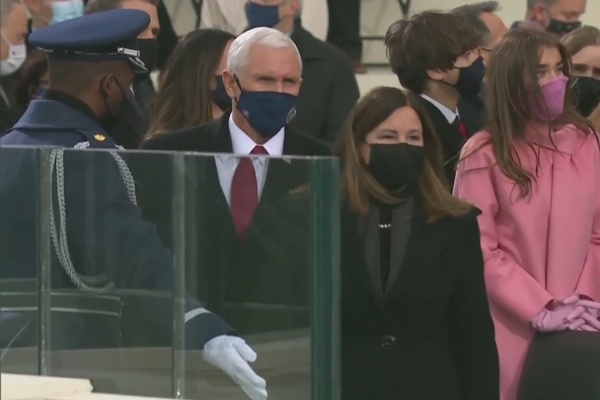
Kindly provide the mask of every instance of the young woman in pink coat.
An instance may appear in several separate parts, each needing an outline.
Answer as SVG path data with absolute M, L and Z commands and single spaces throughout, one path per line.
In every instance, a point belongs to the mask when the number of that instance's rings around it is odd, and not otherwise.
M 572 109 L 569 93 L 570 63 L 566 51 L 556 38 L 544 33 L 519 30 L 508 33 L 493 51 L 488 66 L 486 91 L 488 112 L 487 128 L 470 139 L 463 149 L 458 167 L 454 190 L 455 195 L 472 203 L 483 212 L 478 219 L 485 262 L 485 278 L 495 329 L 501 369 L 501 395 L 503 400 L 515 400 L 524 359 L 530 343 L 536 332 L 550 332 L 570 329 L 577 330 L 600 331 L 600 227 L 600 145 L 598 134 Z

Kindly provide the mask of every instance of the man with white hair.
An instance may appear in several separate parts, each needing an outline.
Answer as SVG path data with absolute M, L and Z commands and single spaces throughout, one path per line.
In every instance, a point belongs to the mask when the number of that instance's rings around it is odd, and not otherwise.
M 224 153 L 202 161 L 193 184 L 199 185 L 195 226 L 206 227 L 209 232 L 198 237 L 195 249 L 204 256 L 194 268 L 195 276 L 216 276 L 219 283 L 208 288 L 208 299 L 214 299 L 219 304 L 207 304 L 230 321 L 241 334 L 308 328 L 309 270 L 309 206 L 305 188 L 308 182 L 308 166 L 306 161 L 288 158 L 284 156 L 327 156 L 331 154 L 327 145 L 287 125 L 294 119 L 298 94 L 302 83 L 302 61 L 294 42 L 286 35 L 274 29 L 263 27 L 247 31 L 234 40 L 230 48 L 227 68 L 223 75 L 224 85 L 231 100 L 232 110 L 220 119 L 203 126 L 189 128 L 152 137 L 140 146 L 145 150 L 157 150 Z M 173 188 L 161 188 L 160 192 L 144 194 L 151 205 L 144 210 L 146 217 L 152 221 L 164 220 L 173 198 Z M 160 233 L 169 242 L 171 223 L 158 222 Z M 171 167 L 155 166 L 153 170 L 168 174 Z M 219 309 L 223 302 L 228 308 Z
M 245 10 L 250 28 L 263 27 L 271 27 L 289 36 L 296 45 L 304 64 L 303 75 L 304 81 L 298 97 L 298 114 L 291 125 L 294 129 L 330 143 L 335 142 L 348 115 L 359 97 L 359 91 L 352 65 L 346 54 L 338 48 L 315 37 L 302 26 L 299 16 L 302 8 L 302 0 L 246 0 Z

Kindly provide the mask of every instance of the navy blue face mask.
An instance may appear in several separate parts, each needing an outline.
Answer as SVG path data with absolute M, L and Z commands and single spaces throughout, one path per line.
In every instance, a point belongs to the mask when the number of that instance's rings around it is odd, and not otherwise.
M 280 22 L 279 11 L 279 5 L 264 5 L 251 2 L 247 2 L 245 5 L 245 11 L 248 23 L 250 28 L 264 27 L 268 27 L 272 28 Z
M 216 86 L 214 90 L 213 88 L 212 95 L 212 101 L 217 107 L 223 111 L 225 111 L 231 108 L 231 99 L 227 93 L 222 79 L 222 75 L 215 75 Z
M 461 97 L 467 97 L 465 98 L 476 96 L 481 92 L 483 79 L 485 75 L 486 69 L 482 58 L 480 57 L 469 66 L 459 68 L 459 77 L 457 83 L 453 87 L 457 90 Z
M 296 114 L 296 105 L 297 97 L 288 93 L 264 91 L 248 91 L 242 88 L 237 77 L 235 77 L 236 82 L 242 92 L 236 102 L 236 107 L 240 112 L 248 121 L 250 125 L 257 133 L 266 138 L 270 138 L 277 134 L 281 129 L 293 119 Z

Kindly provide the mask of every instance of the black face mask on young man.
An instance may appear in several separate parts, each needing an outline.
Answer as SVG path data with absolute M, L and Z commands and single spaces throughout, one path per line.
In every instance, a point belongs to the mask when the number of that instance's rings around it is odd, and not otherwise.
M 453 87 L 457 90 L 461 97 L 467 98 L 479 95 L 482 89 L 483 79 L 485 76 L 486 70 L 484 62 L 482 57 L 478 57 L 469 67 L 456 67 L 459 71 L 459 77 L 456 83 Z
M 381 186 L 391 192 L 413 193 L 418 187 L 418 180 L 424 168 L 425 162 L 424 148 L 421 146 L 416 146 L 405 143 L 400 143 L 396 144 L 370 144 L 370 160 L 368 166 L 368 170 Z

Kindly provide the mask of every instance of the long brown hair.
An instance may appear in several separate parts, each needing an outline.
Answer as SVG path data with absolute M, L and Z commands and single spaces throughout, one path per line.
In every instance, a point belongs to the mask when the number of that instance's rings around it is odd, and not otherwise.
M 527 103 L 522 101 L 524 91 L 534 94 L 537 105 L 545 105 L 538 82 L 538 68 L 541 52 L 546 48 L 556 48 L 559 52 L 562 60 L 564 76 L 571 77 L 570 59 L 565 48 L 555 36 L 547 33 L 525 30 L 513 30 L 506 34 L 494 48 L 489 59 L 486 86 L 487 129 L 491 137 L 486 143 L 491 142 L 497 163 L 502 172 L 519 187 L 521 196 L 526 197 L 531 193 L 532 185 L 536 178 L 536 172 L 523 168 L 514 147 L 517 142 L 525 143 L 536 156 L 536 165 L 539 166 L 539 150 L 528 136 L 527 124 L 531 121 L 531 111 Z M 586 133 L 593 132 L 588 122 L 576 112 L 570 94 L 567 90 L 563 115 L 549 126 L 548 136 L 552 140 L 551 133 L 558 127 L 568 124 L 573 124 Z
M 569 33 L 561 38 L 561 41 L 565 47 L 569 55 L 572 56 L 576 54 L 584 48 L 589 46 L 600 45 L 600 29 L 592 26 L 583 26 Z
M 215 72 L 220 62 L 225 48 L 228 42 L 234 40 L 235 36 L 231 33 L 215 29 L 202 29 L 188 33 L 182 38 L 175 48 L 160 79 L 160 83 L 155 100 L 155 117 L 146 137 L 183 128 L 201 125 L 213 120 L 212 111 L 212 93 L 211 84 L 215 78 Z
M 441 145 L 415 95 L 407 94 L 398 88 L 386 87 L 379 87 L 372 90 L 360 100 L 348 117 L 336 151 L 342 162 L 341 181 L 342 193 L 353 210 L 363 215 L 368 212 L 369 200 L 372 197 L 386 204 L 397 204 L 399 199 L 382 187 L 368 171 L 359 153 L 359 146 L 364 143 L 368 134 L 400 108 L 410 106 L 416 111 L 423 127 L 425 159 L 425 167 L 419 179 L 420 197 L 423 206 L 431 220 L 445 216 L 460 216 L 470 211 L 472 206 L 452 196 L 443 171 L 443 159 Z

